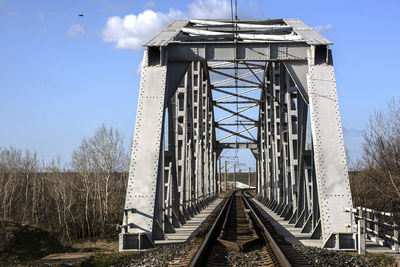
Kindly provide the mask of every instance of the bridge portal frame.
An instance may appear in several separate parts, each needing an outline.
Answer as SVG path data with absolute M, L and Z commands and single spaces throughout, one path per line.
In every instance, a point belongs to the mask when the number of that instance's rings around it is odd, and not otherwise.
M 352 215 L 347 211 L 352 204 L 338 103 L 330 42 L 299 20 L 244 20 L 242 24 L 270 25 L 274 23 L 291 32 L 264 40 L 238 39 L 237 27 L 234 36 L 219 37 L 204 30 L 199 34 L 186 34 L 198 30 L 199 26 L 213 26 L 214 21 L 191 20 L 175 22 L 146 44 L 141 80 L 127 191 L 120 242 L 120 250 L 143 249 L 154 246 L 154 239 L 165 239 L 165 234 L 174 231 L 207 205 L 217 195 L 217 162 L 222 149 L 233 148 L 250 148 L 256 158 L 258 179 L 257 190 L 259 199 L 272 209 L 304 232 L 313 232 L 312 238 L 323 238 L 324 247 L 339 249 L 355 249 L 355 235 Z M 255 62 L 264 63 L 262 83 L 257 85 L 261 92 L 257 104 L 259 108 L 259 119 L 255 124 L 257 128 L 257 139 L 246 143 L 225 143 L 216 139 L 216 130 L 222 126 L 214 119 L 214 108 L 218 106 L 212 97 L 213 86 L 211 82 L 209 65 L 211 61 L 229 62 L 248 67 Z M 311 147 L 306 147 L 308 113 L 310 115 L 312 143 Z M 168 149 L 165 150 L 164 126 L 168 117 Z M 240 132 L 231 132 L 232 136 L 246 137 Z M 231 79 L 253 83 L 237 76 Z M 230 22 L 221 20 L 217 24 Z

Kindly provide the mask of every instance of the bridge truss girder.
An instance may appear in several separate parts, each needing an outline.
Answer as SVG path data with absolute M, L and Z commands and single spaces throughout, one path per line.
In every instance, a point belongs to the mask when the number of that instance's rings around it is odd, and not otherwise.
M 285 37 L 296 41 L 238 41 L 237 36 L 231 41 L 224 39 L 212 40 L 207 36 L 185 34 L 201 28 L 192 21 L 177 21 L 148 43 L 145 51 L 128 183 L 120 243 L 120 250 L 149 248 L 153 246 L 156 239 L 164 239 L 166 233 L 173 232 L 207 205 L 219 192 L 217 164 L 222 149 L 243 148 L 251 149 L 256 160 L 258 199 L 304 232 L 313 232 L 312 237 L 324 239 L 324 247 L 342 249 L 355 248 L 353 218 L 345 209 L 352 206 L 331 52 L 328 46 L 330 42 L 319 36 L 299 21 L 281 20 L 293 30 L 292 35 Z M 258 109 L 258 118 L 254 119 L 242 113 L 254 108 Z M 311 122 L 311 144 L 307 144 L 307 126 L 308 116 Z M 216 110 L 222 110 L 230 114 L 224 118 L 216 120 Z M 249 104 L 241 110 L 233 110 L 228 104 Z M 246 142 L 225 142 L 231 137 L 239 137 Z M 212 81 L 212 73 L 224 76 L 224 80 Z M 259 90 L 259 98 L 249 97 L 248 92 Z M 213 99 L 213 91 L 225 94 L 223 98 Z M 227 133 L 225 137 L 217 139 L 217 130 Z M 235 116 L 242 119 L 232 123 L 226 120 Z M 239 69 L 248 70 L 241 74 L 230 72 Z M 230 89 L 239 87 L 247 91 L 238 92 Z M 249 131 L 256 128 L 256 136 Z

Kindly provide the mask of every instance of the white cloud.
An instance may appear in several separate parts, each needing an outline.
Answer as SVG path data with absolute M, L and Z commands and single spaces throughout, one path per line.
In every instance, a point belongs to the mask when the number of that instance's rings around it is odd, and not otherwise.
M 179 10 L 172 9 L 167 13 L 156 12 L 152 10 L 148 9 L 137 15 L 133 14 L 127 15 L 125 17 L 113 16 L 108 19 L 105 27 L 102 32 L 102 37 L 104 42 L 108 42 L 115 43 L 116 47 L 120 49 L 141 49 L 143 44 L 175 20 L 193 18 L 208 18 L 212 19 L 223 18 L 230 18 L 230 3 L 226 0 L 197 0 L 188 5 L 188 12 L 183 12 Z M 151 3 L 152 1 L 147 2 Z
M 334 31 L 335 30 L 331 24 L 326 24 L 328 25 L 321 25 L 315 26 L 312 28 L 321 34 L 326 33 L 332 31 Z
M 212 19 L 219 19 L 223 18 L 227 19 L 231 18 L 231 8 L 230 3 L 226 0 L 198 0 L 188 5 L 190 18 L 199 19 L 205 18 Z
M 105 28 L 102 33 L 103 41 L 108 42 L 114 42 L 117 48 L 124 49 L 140 49 L 142 45 L 169 24 L 173 21 L 184 16 L 181 11 L 171 9 L 168 14 L 147 10 L 137 15 L 128 15 L 123 18 L 117 16 L 111 17 L 108 20 Z
M 84 35 L 85 33 L 85 29 L 82 25 L 78 24 L 73 24 L 75 25 L 70 26 L 67 33 L 69 37 L 74 38 L 72 37 L 76 37 L 80 35 Z

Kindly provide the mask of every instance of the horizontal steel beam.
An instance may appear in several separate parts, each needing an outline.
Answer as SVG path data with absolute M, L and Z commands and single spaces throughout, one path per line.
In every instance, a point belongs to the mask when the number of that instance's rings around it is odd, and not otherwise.
M 264 31 L 264 33 L 258 32 L 245 33 L 239 32 L 233 33 L 235 32 L 231 28 L 229 32 L 221 31 L 217 31 L 214 29 L 213 31 L 206 29 L 201 29 L 193 27 L 186 27 L 181 29 L 181 31 L 187 34 L 196 35 L 193 37 L 200 36 L 198 37 L 214 36 L 220 38 L 227 38 L 233 40 L 236 38 L 242 39 L 246 41 L 255 41 L 259 40 L 270 41 L 298 41 L 302 40 L 302 36 L 298 35 L 288 34 L 270 34 L 277 31 Z
M 230 27 L 231 30 L 233 27 L 241 29 L 243 28 L 246 29 L 266 29 L 264 28 L 273 29 L 292 29 L 292 27 L 290 26 L 285 25 L 281 25 L 283 21 L 281 22 L 274 23 L 275 25 L 271 24 L 271 21 L 267 21 L 270 23 L 254 23 L 247 21 L 247 22 L 240 20 L 236 21 L 238 22 L 229 21 L 211 20 L 207 20 L 191 19 L 190 22 L 194 24 L 199 25 L 215 26 L 219 26 Z
M 230 92 L 228 92 L 229 96 L 227 96 L 216 99 L 214 100 L 218 102 L 219 101 L 228 99 L 232 98 L 236 96 L 242 96 L 249 93 L 259 90 L 261 88 L 255 88 L 241 92 L 237 94 Z M 257 101 L 260 99 L 247 99 L 253 101 Z
M 252 138 L 248 137 L 244 135 L 242 135 L 242 133 L 253 129 L 257 127 L 258 126 L 253 126 L 247 129 L 241 130 L 243 131 L 236 132 L 217 125 L 214 127 L 216 128 L 226 132 L 230 133 L 231 135 L 226 136 L 216 141 L 222 141 L 232 137 L 235 136 L 241 137 L 247 140 L 254 142 L 256 142 L 257 141 Z
M 214 86 L 225 83 L 231 82 L 237 80 L 235 79 L 239 79 L 239 80 L 244 77 L 252 76 L 254 74 L 251 72 L 249 72 L 235 76 L 229 75 L 223 75 L 230 77 L 229 79 L 225 79 L 225 80 L 218 81 L 212 84 Z M 258 69 L 252 72 L 258 73 L 263 72 L 263 70 L 262 69 Z M 212 71 L 216 69 L 217 68 L 209 68 L 209 71 Z M 220 74 L 223 72 L 217 71 L 213 71 Z M 244 81 L 248 81 L 246 80 L 241 80 Z
M 310 46 L 303 42 L 279 42 L 268 43 L 264 42 L 254 43 L 239 42 L 235 45 L 233 42 L 213 43 L 198 42 L 188 43 L 182 43 L 176 42 L 168 44 L 166 50 L 168 53 L 168 59 L 171 61 L 207 61 L 211 60 L 216 61 L 241 61 L 245 60 L 256 61 L 304 61 L 307 65 L 307 49 Z
M 209 69 L 209 71 L 227 77 L 232 78 L 230 79 L 229 79 L 214 83 L 213 86 L 216 85 L 223 83 L 229 82 L 230 81 L 237 80 L 251 84 L 255 85 L 256 86 L 260 86 L 260 84 L 256 82 L 241 78 L 244 77 L 251 76 L 252 72 L 247 73 L 240 75 L 237 76 L 226 73 L 213 69 Z M 258 73 L 262 71 L 263 70 L 257 70 L 257 71 L 253 73 Z
M 257 143 L 223 143 L 219 142 L 218 144 L 217 142 L 217 148 L 220 149 L 247 149 L 245 148 L 252 149 L 257 149 L 258 145 Z
M 238 112 L 233 111 L 225 107 L 221 106 L 217 104 L 212 105 L 229 113 L 231 113 L 232 114 L 219 120 L 215 122 L 220 122 L 228 119 L 234 116 L 238 116 L 249 121 L 257 122 L 256 121 L 256 120 L 246 116 L 240 113 L 242 113 L 246 111 L 254 108 L 258 106 L 258 104 L 253 105 L 249 107 L 247 107 L 238 111 Z
M 272 25 L 277 24 L 284 25 L 284 19 L 280 18 L 276 18 L 272 19 L 239 19 L 240 23 L 256 24 L 263 25 Z M 227 23 L 231 23 L 233 22 L 229 19 L 205 19 L 201 20 L 195 19 L 191 19 L 190 22 L 200 24 L 210 24 Z M 218 23 L 213 23 L 213 22 L 217 22 Z
M 218 89 L 214 87 L 212 87 L 212 90 L 229 95 L 231 95 L 233 97 L 237 97 L 251 101 L 255 102 L 259 102 L 259 100 L 257 99 L 242 95 L 248 93 L 249 93 L 254 90 L 249 90 L 245 92 L 242 92 L 237 94 L 233 92 L 231 92 L 224 90 Z M 214 100 L 216 101 L 223 100 L 228 98 L 221 98 L 219 99 Z
M 186 26 L 184 29 L 210 30 L 222 33 L 236 33 L 234 32 L 243 33 L 247 33 L 252 32 L 250 33 L 265 34 L 288 34 L 292 33 L 292 29 L 291 27 L 279 28 L 268 28 L 264 27 L 256 28 L 244 28 L 244 27 L 236 29 L 235 26 L 215 25 L 202 25 L 200 26 Z
M 249 68 L 245 67 L 215 67 L 209 66 L 209 68 L 213 69 L 228 70 L 242 69 L 246 69 L 246 70 Z M 265 69 L 265 67 L 264 67 L 256 67 L 254 68 Z
M 248 125 L 252 126 L 257 125 L 258 127 L 258 122 L 246 122 L 248 121 L 241 122 L 241 120 L 239 124 L 238 122 L 232 123 L 217 123 L 218 126 L 239 126 Z
M 217 86 L 213 86 L 213 89 L 218 88 L 255 88 L 260 89 L 263 87 L 259 86 L 258 87 L 253 85 L 252 86 L 246 85 L 225 85 L 221 86 L 223 85 L 219 85 Z
M 215 103 L 222 104 L 255 104 L 259 103 L 258 99 L 257 101 L 213 101 L 214 105 Z

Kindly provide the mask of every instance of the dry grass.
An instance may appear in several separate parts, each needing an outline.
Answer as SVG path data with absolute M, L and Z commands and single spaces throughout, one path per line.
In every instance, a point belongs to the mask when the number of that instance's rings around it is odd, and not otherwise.
M 98 240 L 94 241 L 87 241 L 77 242 L 72 245 L 73 250 L 79 252 L 118 252 L 118 240 Z

